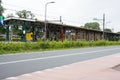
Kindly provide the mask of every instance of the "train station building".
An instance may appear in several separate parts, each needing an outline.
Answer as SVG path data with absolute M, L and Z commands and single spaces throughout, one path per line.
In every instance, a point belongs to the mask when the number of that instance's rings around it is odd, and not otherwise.
M 120 34 L 107 32 L 104 32 L 104 39 L 103 36 L 103 31 L 94 30 L 90 29 L 87 29 L 79 27 L 68 25 L 61 24 L 49 22 L 47 22 L 46 31 L 46 36 L 44 35 L 45 29 L 45 22 L 43 21 L 38 20 L 24 19 L 20 18 L 16 18 L 12 17 L 14 18 L 8 18 L 4 20 L 4 24 L 6 28 L 6 41 L 10 41 L 10 27 L 17 26 L 21 27 L 22 29 L 22 34 L 21 39 L 23 42 L 30 41 L 37 41 L 37 39 L 44 39 L 42 38 L 46 37 L 46 39 L 51 40 L 61 41 L 68 40 L 76 40 L 93 41 L 105 39 L 106 40 L 112 41 L 116 41 L 120 40 Z

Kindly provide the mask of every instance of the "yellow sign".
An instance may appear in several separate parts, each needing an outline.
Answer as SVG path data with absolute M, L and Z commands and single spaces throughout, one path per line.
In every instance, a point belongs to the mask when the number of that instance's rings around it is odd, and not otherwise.
M 30 41 L 34 39 L 32 37 L 33 33 L 31 31 L 30 33 L 26 33 L 26 40 Z

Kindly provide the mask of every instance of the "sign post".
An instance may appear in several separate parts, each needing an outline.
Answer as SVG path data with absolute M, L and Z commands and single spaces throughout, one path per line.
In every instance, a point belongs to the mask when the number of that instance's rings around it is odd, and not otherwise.
M 26 42 L 26 26 L 24 24 L 22 27 L 23 32 L 22 39 L 23 42 Z

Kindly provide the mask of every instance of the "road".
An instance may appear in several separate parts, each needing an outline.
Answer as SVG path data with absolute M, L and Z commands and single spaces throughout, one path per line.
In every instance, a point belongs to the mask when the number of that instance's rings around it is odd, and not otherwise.
M 0 58 L 0 80 L 10 77 L 16 76 L 29 73 L 37 71 L 39 71 L 52 68 L 55 67 L 59 67 L 61 66 L 70 64 L 78 62 L 87 60 L 96 58 L 110 55 L 120 53 L 120 46 L 112 46 L 108 47 L 104 47 L 90 48 L 75 49 L 67 50 L 60 50 L 52 51 L 38 52 L 34 52 L 22 54 L 6 55 L 1 55 Z

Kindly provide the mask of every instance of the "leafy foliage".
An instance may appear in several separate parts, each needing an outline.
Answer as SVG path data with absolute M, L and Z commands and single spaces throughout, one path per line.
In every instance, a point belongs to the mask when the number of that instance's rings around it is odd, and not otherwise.
M 105 32 L 112 32 L 112 30 L 107 28 L 108 29 L 104 29 Z
M 116 32 L 119 34 L 120 34 L 120 32 Z
M 60 42 L 53 41 L 49 41 L 43 42 L 45 41 L 35 42 L 25 42 L 27 43 L 19 42 L 0 42 L 0 54 L 10 53 L 23 52 L 30 51 L 34 51 L 49 50 L 58 49 L 77 48 L 89 47 L 102 46 L 118 45 L 120 45 L 120 41 L 105 41 L 101 40 L 103 41 L 90 41 L 92 42 L 88 41 L 63 41 L 65 42 L 59 41 Z
M 85 27 L 83 28 L 90 29 L 100 30 L 100 26 L 99 23 L 95 22 L 89 22 L 91 23 L 87 23 L 83 26 Z
M 6 18 L 10 18 L 15 16 L 11 13 L 12 14 L 7 14 Z
M 0 0 L 0 16 L 2 16 L 2 14 L 4 11 L 4 9 L 2 5 L 1 6 L 2 0 Z
M 5 32 L 6 30 L 4 26 L 0 26 L 0 33 L 5 34 Z
M 12 30 L 15 35 L 23 36 L 22 35 L 22 30 L 19 29 L 19 26 L 14 26 L 16 25 L 12 26 Z
M 27 19 L 28 18 L 33 19 L 35 17 L 33 13 L 31 11 L 23 10 L 21 11 L 16 12 L 16 14 L 19 18 L 23 18 Z

